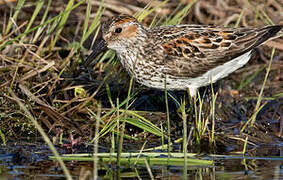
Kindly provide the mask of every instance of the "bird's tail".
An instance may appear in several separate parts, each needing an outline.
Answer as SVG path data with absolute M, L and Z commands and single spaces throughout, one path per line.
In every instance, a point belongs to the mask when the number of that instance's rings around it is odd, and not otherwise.
M 281 38 L 279 37 L 283 38 L 283 25 L 276 25 L 271 27 L 274 27 L 274 32 L 276 32 L 276 33 L 275 33 L 273 37 L 269 38 L 272 39 Z M 276 31 L 279 31 L 277 32 Z
M 259 31 L 261 35 L 260 36 L 254 45 L 254 47 L 256 47 L 265 42 L 274 39 L 281 37 L 283 37 L 283 25 L 275 25 L 273 26 L 269 26 L 265 27 L 260 30 Z
M 283 25 L 280 25 L 281 29 L 278 34 L 278 36 L 283 38 Z

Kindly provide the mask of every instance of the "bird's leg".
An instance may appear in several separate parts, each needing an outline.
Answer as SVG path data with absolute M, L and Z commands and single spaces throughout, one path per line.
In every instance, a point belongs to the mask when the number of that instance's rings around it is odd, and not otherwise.
M 192 144 L 191 142 L 192 142 L 193 137 L 193 133 L 195 129 L 194 117 L 196 117 L 197 116 L 196 111 L 196 95 L 195 91 L 192 91 L 192 89 L 187 89 L 187 90 L 189 101 L 188 100 L 189 104 L 188 114 L 191 116 L 188 116 L 193 118 L 190 118 L 189 122 L 190 126 L 189 134 L 186 141 L 187 141 L 187 145 Z
M 194 106 L 196 99 L 196 97 L 194 91 L 190 90 L 192 89 L 187 89 L 188 96 L 189 100 L 189 113 L 192 113 L 193 111 Z

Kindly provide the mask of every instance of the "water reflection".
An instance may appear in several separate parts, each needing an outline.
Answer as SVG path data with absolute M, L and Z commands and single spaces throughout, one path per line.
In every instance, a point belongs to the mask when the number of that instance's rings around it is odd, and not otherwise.
M 150 178 L 159 179 L 200 179 L 283 179 L 283 166 L 282 164 L 283 160 L 267 160 L 247 159 L 244 161 L 241 159 L 224 159 L 222 160 L 215 160 L 215 165 L 211 166 L 187 166 L 187 173 L 184 172 L 184 167 L 178 166 L 150 166 L 150 170 L 144 166 L 140 165 L 134 166 L 129 165 L 123 166 L 119 169 L 113 164 L 98 164 L 98 171 L 99 177 L 109 179 L 116 179 L 119 170 L 120 178 L 141 179 L 152 179 Z M 0 170 L 1 174 L 0 179 L 32 179 L 36 178 L 50 179 L 48 178 L 64 179 L 64 175 L 59 166 L 58 163 L 51 161 L 40 161 L 36 163 L 30 164 L 30 166 L 18 166 L 7 163 L 1 159 Z M 93 170 L 93 163 L 89 162 L 66 162 L 67 165 L 74 179 L 91 179 Z M 184 177 L 185 173 L 186 177 Z

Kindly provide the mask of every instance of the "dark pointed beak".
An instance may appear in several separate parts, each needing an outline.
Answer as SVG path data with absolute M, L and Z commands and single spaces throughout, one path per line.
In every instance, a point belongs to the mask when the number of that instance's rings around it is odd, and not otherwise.
M 89 67 L 92 63 L 95 58 L 101 53 L 106 51 L 107 49 L 107 44 L 105 40 L 103 39 L 102 34 L 98 36 L 94 43 L 91 54 L 90 54 L 84 62 L 83 65 L 85 68 Z

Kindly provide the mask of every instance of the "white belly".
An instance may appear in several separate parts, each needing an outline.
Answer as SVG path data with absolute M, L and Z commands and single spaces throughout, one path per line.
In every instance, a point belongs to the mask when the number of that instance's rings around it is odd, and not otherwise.
M 204 86 L 208 85 L 217 81 L 218 80 L 223 78 L 227 76 L 231 73 L 235 71 L 243 66 L 248 62 L 251 57 L 251 51 L 248 52 L 228 62 L 214 68 L 208 71 L 202 75 L 198 77 L 185 79 L 186 78 L 178 79 L 178 80 L 174 77 L 167 76 L 166 80 L 167 82 L 166 88 L 169 90 L 184 90 L 189 89 L 191 94 L 191 96 L 195 96 L 198 88 Z M 156 82 L 154 83 L 148 82 L 140 82 L 143 84 L 150 87 L 161 89 L 165 89 L 164 86 L 165 86 L 164 81 L 160 82 Z

